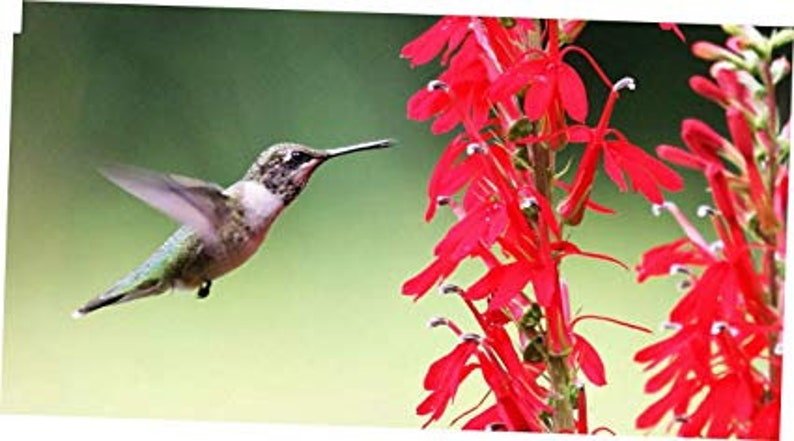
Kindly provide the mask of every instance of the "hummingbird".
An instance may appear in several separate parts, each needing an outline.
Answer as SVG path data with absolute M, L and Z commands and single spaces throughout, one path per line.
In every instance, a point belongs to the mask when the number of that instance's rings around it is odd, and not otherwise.
M 262 152 L 240 180 L 225 189 L 214 183 L 175 174 L 162 174 L 134 167 L 117 165 L 100 169 L 100 173 L 116 185 L 182 224 L 151 256 L 104 292 L 73 312 L 73 318 L 79 318 L 101 308 L 159 294 L 176 289 L 184 290 L 197 289 L 197 298 L 207 298 L 213 281 L 243 264 L 258 250 L 274 221 L 298 196 L 306 186 L 314 171 L 329 159 L 356 152 L 389 147 L 395 142 L 385 139 L 328 150 L 316 150 L 300 144 L 290 142 L 274 144 Z

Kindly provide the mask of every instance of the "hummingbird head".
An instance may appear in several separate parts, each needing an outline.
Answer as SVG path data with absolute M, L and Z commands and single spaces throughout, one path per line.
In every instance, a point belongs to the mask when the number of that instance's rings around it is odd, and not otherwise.
M 261 183 L 272 192 L 280 196 L 284 201 L 285 205 L 290 203 L 300 192 L 305 186 L 316 168 L 329 159 L 346 154 L 364 150 L 389 147 L 394 143 L 390 140 L 381 140 L 328 150 L 316 150 L 300 144 L 287 142 L 272 145 L 262 152 L 246 174 L 243 179 L 256 181 Z

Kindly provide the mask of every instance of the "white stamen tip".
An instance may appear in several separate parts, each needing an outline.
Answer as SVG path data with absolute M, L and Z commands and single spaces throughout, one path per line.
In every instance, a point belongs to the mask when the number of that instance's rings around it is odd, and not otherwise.
M 439 80 L 431 80 L 427 85 L 427 89 L 430 93 L 431 92 L 438 90 L 448 91 L 449 90 L 449 86 L 445 83 Z
M 470 143 L 466 148 L 466 152 L 469 156 L 473 155 L 477 153 L 484 153 L 485 149 L 481 144 L 477 143 Z
M 72 318 L 74 319 L 78 319 L 83 318 L 86 314 L 78 310 L 75 310 L 71 315 Z
M 662 214 L 662 210 L 671 210 L 675 208 L 675 204 L 672 202 L 666 201 L 664 201 L 660 204 L 652 204 L 651 209 L 653 215 L 658 217 Z
M 712 216 L 717 214 L 717 211 L 713 208 L 707 205 L 700 205 L 697 209 L 697 216 L 701 218 L 706 218 L 704 217 Z
M 713 323 L 710 331 L 711 335 L 717 335 L 725 329 L 727 328 L 727 324 L 725 322 L 719 321 Z
M 725 246 L 724 242 L 722 240 L 718 240 L 713 242 L 709 245 L 709 249 L 713 252 L 716 253 L 723 250 Z
M 425 325 L 429 328 L 434 328 L 440 326 L 447 325 L 449 321 L 445 318 L 441 317 L 432 317 Z
M 525 198 L 521 200 L 520 204 L 520 208 L 523 210 L 524 209 L 537 208 L 539 205 L 536 198 L 532 197 L 528 197 L 530 198 Z
M 614 84 L 613 89 L 615 91 L 619 91 L 623 89 L 636 90 L 636 82 L 634 78 L 630 77 L 623 77 Z
M 683 326 L 679 323 L 673 322 L 663 322 L 660 327 L 661 329 L 662 330 L 677 331 L 681 329 L 682 329 Z
M 718 336 L 722 331 L 727 330 L 732 337 L 736 337 L 738 334 L 738 330 L 730 325 L 726 322 L 722 321 L 715 321 L 712 325 L 710 332 L 712 336 Z
M 690 275 L 691 271 L 685 266 L 680 264 L 672 264 L 669 268 L 669 274 L 672 275 L 681 274 Z
M 781 341 L 779 341 L 775 346 L 773 350 L 774 355 L 781 356 L 783 355 L 783 342 Z
M 451 283 L 446 283 L 448 284 L 444 284 L 439 287 L 439 293 L 444 295 L 448 294 L 459 293 L 457 294 L 463 293 L 463 289 L 456 285 Z
M 663 208 L 664 208 L 663 205 L 659 204 L 652 204 L 651 209 L 652 214 L 656 217 L 657 217 L 661 216 Z
M 482 337 L 479 335 L 475 333 L 469 332 L 467 332 L 460 335 L 460 339 L 465 342 L 474 342 L 478 343 L 478 344 L 482 342 Z
M 504 423 L 498 422 L 493 422 L 485 426 L 485 431 L 488 432 L 506 431 L 507 429 L 506 425 Z

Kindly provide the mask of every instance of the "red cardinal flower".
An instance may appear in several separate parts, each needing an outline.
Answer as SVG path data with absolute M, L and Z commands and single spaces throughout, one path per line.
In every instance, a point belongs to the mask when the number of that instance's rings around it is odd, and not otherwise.
M 461 123 L 472 133 L 477 133 L 479 128 L 488 120 L 491 104 L 486 93 L 490 86 L 488 70 L 480 56 L 476 40 L 468 39 L 463 44 L 451 62 L 448 70 L 441 74 L 439 78 L 429 83 L 427 87 L 418 91 L 408 102 L 408 118 L 422 121 L 435 116 L 431 129 L 434 134 L 446 133 Z
M 729 138 L 725 138 L 704 122 L 691 118 L 683 121 L 681 135 L 688 150 L 663 144 L 657 148 L 658 154 L 667 160 L 703 173 L 714 207 L 702 206 L 698 215 L 710 218 L 717 240 L 710 245 L 679 210 L 669 201 L 660 206 L 671 212 L 682 227 L 686 237 L 648 250 L 637 269 L 639 281 L 666 273 L 684 278 L 679 286 L 683 294 L 669 314 L 669 322 L 664 325 L 672 334 L 638 352 L 634 359 L 654 371 L 646 384 L 646 393 L 667 391 L 637 417 L 637 428 L 651 428 L 670 416 L 679 436 L 692 436 L 778 439 L 780 412 L 780 369 L 782 362 L 779 340 L 782 329 L 782 276 L 779 269 L 785 257 L 785 208 L 788 196 L 782 185 L 788 180 L 787 160 L 781 157 L 783 147 L 771 139 L 779 139 L 774 88 L 761 53 L 747 49 L 764 44 L 761 34 L 749 27 L 729 27 L 733 35 L 724 47 L 703 41 L 692 46 L 695 55 L 714 62 L 710 72 L 713 80 L 698 76 L 690 79 L 691 89 L 724 109 Z M 747 84 L 758 85 L 750 94 Z
M 527 86 L 523 102 L 523 108 L 526 116 L 532 121 L 536 121 L 546 114 L 554 111 L 553 106 L 558 102 L 564 111 L 575 121 L 582 122 L 586 119 L 588 111 L 588 101 L 583 81 L 575 69 L 564 61 L 564 56 L 571 51 L 578 51 L 586 55 L 588 60 L 592 60 L 585 51 L 575 46 L 569 46 L 562 50 L 557 50 L 557 28 L 555 24 L 549 27 L 552 42 L 549 46 L 553 49 L 548 53 L 539 51 L 529 52 L 525 59 L 514 66 L 494 84 L 490 94 L 496 102 L 508 103 L 518 91 Z
M 440 418 L 448 405 L 454 398 L 461 382 L 474 370 L 479 367 L 474 363 L 468 363 L 477 350 L 477 342 L 472 339 L 463 339 L 450 353 L 434 362 L 427 371 L 424 382 L 424 388 L 431 393 L 416 409 L 418 415 L 431 415 L 423 427 Z
M 437 22 L 429 29 L 421 35 L 404 46 L 401 52 L 401 57 L 409 59 L 412 67 L 419 65 L 426 64 L 437 56 L 446 47 L 441 60 L 442 65 L 446 65 L 450 56 L 459 46 L 469 34 L 471 17 L 467 17 L 445 16 Z
M 618 130 L 607 127 L 619 90 L 625 87 L 633 88 L 633 79 L 625 78 L 617 83 L 610 94 L 599 122 L 595 128 L 576 126 L 569 129 L 570 142 L 586 143 L 585 151 L 576 174 L 571 191 L 560 204 L 558 210 L 567 223 L 575 226 L 581 221 L 584 209 L 593 185 L 598 161 L 603 153 L 605 170 L 610 178 L 623 192 L 628 188 L 624 178 L 624 172 L 628 177 L 633 190 L 640 192 L 653 203 L 661 203 L 663 199 L 660 187 L 672 191 L 677 191 L 683 188 L 683 181 L 678 175 L 662 163 L 646 153 L 640 148 L 630 143 Z

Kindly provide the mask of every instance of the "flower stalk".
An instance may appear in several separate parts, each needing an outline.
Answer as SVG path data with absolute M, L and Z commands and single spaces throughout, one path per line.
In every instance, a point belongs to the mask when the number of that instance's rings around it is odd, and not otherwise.
M 785 137 L 780 128 L 781 115 L 776 92 L 777 82 L 788 72 L 784 69 L 773 79 L 772 68 L 774 51 L 790 40 L 767 37 L 750 26 L 726 26 L 729 37 L 723 46 L 708 42 L 695 42 L 692 47 L 693 55 L 713 63 L 710 72 L 712 79 L 694 76 L 689 82 L 695 92 L 723 108 L 730 137 L 726 139 L 700 120 L 688 119 L 682 125 L 682 137 L 688 150 L 662 144 L 657 149 L 658 154 L 672 163 L 704 173 L 715 208 L 709 212 L 720 246 L 704 250 L 701 236 L 679 211 L 674 214 L 688 236 L 672 243 L 655 247 L 645 254 L 638 268 L 640 281 L 663 273 L 664 266 L 684 265 L 690 268 L 690 281 L 677 305 L 670 313 L 670 321 L 678 324 L 674 334 L 639 351 L 634 358 L 655 371 L 645 388 L 652 393 L 666 386 L 674 388 L 642 412 L 637 421 L 638 428 L 649 428 L 660 423 L 667 413 L 671 413 L 679 436 L 731 437 L 761 439 L 777 439 L 779 434 L 782 354 L 779 349 L 783 323 L 780 302 L 782 283 L 778 262 L 785 259 L 788 159 L 779 141 Z M 778 65 L 791 65 L 785 60 Z
M 465 258 L 477 259 L 486 264 L 484 274 L 471 285 L 454 291 L 474 317 L 481 339 L 463 342 L 431 365 L 424 381 L 429 394 L 417 408 L 418 415 L 429 415 L 426 425 L 441 418 L 462 382 L 477 371 L 491 392 L 486 399 L 491 404 L 473 417 L 471 408 L 452 421 L 467 419 L 463 429 L 487 430 L 497 427 L 506 430 L 567 433 L 588 433 L 587 404 L 580 374 L 595 386 L 606 385 L 605 369 L 597 350 L 573 328 L 578 319 L 571 315 L 567 286 L 561 274 L 561 262 L 572 254 L 624 265 L 608 255 L 582 250 L 563 235 L 563 229 L 577 227 L 587 211 L 609 213 L 613 211 L 593 202 L 589 197 L 602 156 L 607 175 L 621 190 L 636 190 L 653 203 L 662 203 L 662 192 L 681 190 L 682 182 L 677 174 L 633 144 L 609 122 L 619 90 L 629 83 L 618 81 L 604 106 L 596 128 L 585 124 L 590 107 L 584 81 L 566 57 L 581 56 L 610 90 L 614 86 L 593 57 L 574 42 L 587 23 L 580 20 L 546 20 L 515 18 L 445 17 L 403 48 L 402 54 L 415 65 L 424 64 L 440 54 L 445 71 L 432 83 L 444 86 L 420 89 L 408 102 L 408 118 L 419 120 L 434 119 L 430 129 L 435 135 L 459 130 L 440 157 L 428 184 L 428 222 L 440 208 L 451 208 L 458 219 L 435 248 L 430 265 L 403 284 L 403 294 L 419 299 L 434 286 L 448 281 Z M 579 170 L 557 167 L 556 154 L 567 148 L 583 155 Z M 626 323 L 609 317 L 613 323 Z

